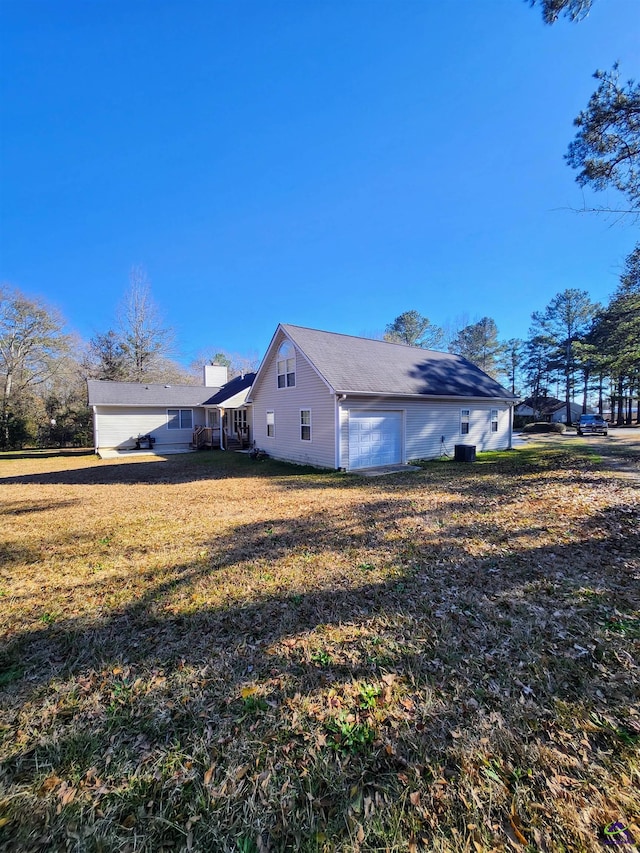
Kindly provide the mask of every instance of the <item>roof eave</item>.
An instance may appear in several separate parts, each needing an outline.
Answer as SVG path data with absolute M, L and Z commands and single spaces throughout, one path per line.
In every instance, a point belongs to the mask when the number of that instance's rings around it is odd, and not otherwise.
M 353 396 L 367 396 L 416 399 L 449 400 L 472 400 L 476 401 L 498 400 L 506 402 L 515 402 L 520 398 L 510 395 L 487 396 L 469 395 L 454 395 L 434 394 L 394 392 L 353 390 L 345 389 L 338 389 L 334 392 L 338 395 Z

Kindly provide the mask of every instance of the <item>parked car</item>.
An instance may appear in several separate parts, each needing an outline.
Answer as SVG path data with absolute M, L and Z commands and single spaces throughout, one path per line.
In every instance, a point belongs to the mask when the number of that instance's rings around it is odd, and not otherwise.
M 582 414 L 580 418 L 577 428 L 578 435 L 593 434 L 602 434 L 606 436 L 608 433 L 608 424 L 601 415 L 593 414 Z

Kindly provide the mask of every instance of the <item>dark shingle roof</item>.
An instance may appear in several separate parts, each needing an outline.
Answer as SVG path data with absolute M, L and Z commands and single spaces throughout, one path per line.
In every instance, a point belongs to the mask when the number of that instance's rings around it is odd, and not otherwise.
M 105 380 L 88 380 L 88 405 L 138 406 L 195 407 L 207 405 L 218 405 L 241 391 L 251 387 L 255 373 L 248 373 L 243 376 L 236 377 L 220 388 L 202 386 L 147 384 L 116 382 Z
M 383 341 L 357 337 L 283 324 L 281 327 L 295 345 L 315 367 L 335 392 L 395 395 L 419 395 L 443 397 L 470 397 L 514 399 L 514 395 L 473 364 L 460 356 Z

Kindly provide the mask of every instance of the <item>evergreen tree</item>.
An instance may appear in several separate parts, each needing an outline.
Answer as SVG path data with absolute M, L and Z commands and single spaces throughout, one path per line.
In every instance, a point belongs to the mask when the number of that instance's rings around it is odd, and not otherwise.
M 494 378 L 500 374 L 500 359 L 503 354 L 503 346 L 498 340 L 498 330 L 494 320 L 488 317 L 484 317 L 479 321 L 463 328 L 449 345 L 449 351 L 460 355 L 467 359 Z
M 577 362 L 576 343 L 585 339 L 596 312 L 596 306 L 590 300 L 587 292 L 575 289 L 568 289 L 555 296 L 543 312 L 533 312 L 532 338 L 543 338 L 549 346 L 549 369 L 557 367 L 563 376 L 566 408 L 565 416 L 567 425 L 572 422 L 570 405 L 572 401 L 575 377 L 578 366 Z
M 547 335 L 540 333 L 533 332 L 523 346 L 523 370 L 532 401 L 532 407 L 537 418 L 541 404 L 549 395 L 549 391 L 555 379 L 555 372 L 558 366 L 554 361 L 554 348 L 551 340 Z
M 632 423 L 632 399 L 637 398 L 636 421 L 640 424 L 640 243 L 626 260 L 619 286 L 606 307 L 599 312 L 591 334 L 591 341 L 602 356 L 606 367 L 615 389 L 613 401 L 617 424 Z
M 501 357 L 499 364 L 499 369 L 507 378 L 513 394 L 516 394 L 516 379 L 520 367 L 523 361 L 524 353 L 522 340 L 513 338 L 507 341 L 503 345 Z
M 115 331 L 111 329 L 104 333 L 98 333 L 90 339 L 87 357 L 85 362 L 87 373 L 91 378 L 115 381 L 127 381 L 127 371 L 126 354 L 122 343 Z
M 432 324 L 429 318 L 421 315 L 415 310 L 410 310 L 396 317 L 394 321 L 386 326 L 384 340 L 391 342 L 400 343 L 427 349 L 435 349 L 443 343 L 443 330 L 439 327 Z
M 588 15 L 592 5 L 592 0 L 529 0 L 531 6 L 540 6 L 544 22 L 548 24 L 554 24 L 561 14 L 573 21 L 579 21 L 583 19 Z
M 621 85 L 617 63 L 610 72 L 597 71 L 593 76 L 601 82 L 591 97 L 586 110 L 582 111 L 573 123 L 579 128 L 575 140 L 570 144 L 566 158 L 572 168 L 579 170 L 576 180 L 583 187 L 589 185 L 600 191 L 612 186 L 627 197 L 630 207 L 616 212 L 638 214 L 640 210 L 640 85 L 631 80 Z

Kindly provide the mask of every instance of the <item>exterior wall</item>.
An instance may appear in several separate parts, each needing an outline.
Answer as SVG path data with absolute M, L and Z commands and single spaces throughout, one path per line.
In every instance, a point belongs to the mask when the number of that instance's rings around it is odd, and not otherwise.
M 253 437 L 256 446 L 275 458 L 293 462 L 327 468 L 335 468 L 335 398 L 326 385 L 300 352 L 296 350 L 296 383 L 294 387 L 277 388 L 277 351 L 282 341 L 288 339 L 279 336 L 271 350 L 268 361 L 264 365 L 259 386 L 254 388 L 251 394 L 252 404 Z M 311 441 L 301 440 L 300 413 L 302 409 L 311 409 Z M 266 421 L 268 411 L 274 411 L 275 428 L 273 437 L 267 436 Z
M 507 449 L 510 443 L 509 408 L 508 404 L 474 401 L 425 401 L 402 398 L 362 398 L 352 397 L 340 403 L 340 467 L 349 469 L 349 412 L 398 411 L 403 412 L 402 461 L 406 462 L 416 459 L 437 458 L 443 454 L 442 436 L 444 436 L 444 451 L 453 457 L 455 444 L 475 445 L 478 451 Z M 461 409 L 470 409 L 469 434 L 460 434 Z M 491 433 L 491 409 L 498 409 L 498 429 L 497 433 Z
M 96 448 L 131 448 L 135 446 L 135 440 L 139 434 L 151 434 L 156 440 L 153 448 L 157 451 L 164 447 L 188 447 L 192 439 L 193 429 L 168 429 L 167 408 L 177 407 L 138 407 L 134 408 L 97 406 L 94 416 L 94 438 Z M 206 425 L 206 418 L 204 408 L 193 407 L 193 426 Z

